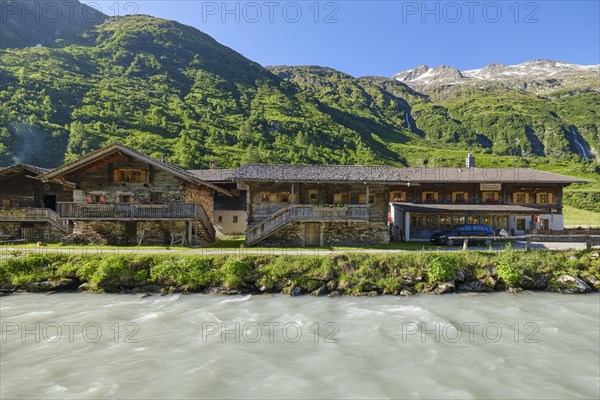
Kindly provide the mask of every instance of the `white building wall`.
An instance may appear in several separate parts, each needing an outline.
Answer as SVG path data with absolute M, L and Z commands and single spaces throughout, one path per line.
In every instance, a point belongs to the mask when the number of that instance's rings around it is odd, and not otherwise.
M 216 232 L 218 238 L 225 236 L 244 235 L 247 225 L 247 215 L 246 211 L 240 210 L 213 210 L 213 222 Z M 237 223 L 234 222 L 234 216 L 237 216 Z
M 549 222 L 549 229 L 552 230 L 563 230 L 564 228 L 564 215 L 562 214 L 541 214 L 540 217 L 542 219 L 547 219 Z

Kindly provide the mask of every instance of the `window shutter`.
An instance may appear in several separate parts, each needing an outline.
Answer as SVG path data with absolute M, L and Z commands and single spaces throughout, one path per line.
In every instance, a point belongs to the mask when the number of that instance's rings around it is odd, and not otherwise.
M 452 202 L 454 203 L 456 201 L 456 197 L 457 193 L 455 192 L 453 192 L 452 195 Z
M 269 202 L 273 203 L 277 202 L 278 198 L 277 200 L 277 193 L 269 193 Z
M 438 200 L 438 192 L 434 192 L 434 198 L 437 203 Z
M 548 193 L 548 204 L 553 204 L 553 197 L 552 193 Z
M 425 202 L 426 200 L 426 192 L 422 192 L 422 202 Z
M 540 193 L 536 193 L 536 204 L 540 204 L 540 202 L 541 198 L 540 200 L 541 195 Z
M 464 198 L 465 202 L 468 202 L 468 199 L 469 195 L 466 191 L 464 194 Z
M 145 169 L 143 169 L 142 171 L 141 169 L 141 174 L 140 174 L 142 182 L 146 182 L 147 180 L 147 172 L 149 172 Z
M 499 197 L 499 193 L 497 192 L 493 192 L 493 197 L 495 201 L 497 201 Z
M 529 204 L 530 200 L 529 199 L 530 196 L 529 193 L 525 193 L 525 203 L 528 204 Z
M 118 182 L 120 181 L 119 176 L 119 170 L 114 170 L 113 173 L 113 180 L 114 182 Z
M 515 204 L 517 204 L 517 193 L 513 193 L 512 203 Z

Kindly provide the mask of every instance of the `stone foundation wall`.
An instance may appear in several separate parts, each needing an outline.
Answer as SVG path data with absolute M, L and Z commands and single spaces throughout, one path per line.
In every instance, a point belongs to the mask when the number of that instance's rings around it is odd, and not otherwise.
M 137 237 L 140 238 L 143 232 L 142 245 L 156 245 L 171 244 L 171 232 L 185 235 L 187 241 L 187 225 L 186 221 L 150 221 L 146 222 L 137 222 Z
M 12 235 L 17 239 L 27 239 L 31 241 L 54 242 L 60 241 L 65 235 L 60 229 L 48 223 L 38 222 L 33 223 L 31 222 L 0 222 L 0 232 L 7 234 Z
M 187 240 L 187 221 L 141 221 L 123 222 L 93 221 L 79 221 L 75 223 L 73 234 L 79 234 L 84 235 L 88 232 L 95 232 L 107 241 L 108 245 L 136 245 L 141 237 L 142 239 L 142 245 L 162 245 L 171 243 L 171 232 L 186 235 Z
M 385 244 L 389 242 L 389 229 L 385 223 L 336 222 L 325 222 L 320 224 L 320 242 L 321 246 L 356 246 Z M 302 222 L 295 222 L 286 226 L 276 233 L 270 236 L 256 245 L 259 246 L 276 246 L 299 247 L 305 246 L 305 233 L 306 225 Z

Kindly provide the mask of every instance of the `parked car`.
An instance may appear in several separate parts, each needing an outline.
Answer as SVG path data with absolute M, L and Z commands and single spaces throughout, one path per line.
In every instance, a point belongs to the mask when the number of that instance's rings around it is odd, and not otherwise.
M 490 245 L 494 242 L 491 238 L 495 237 L 495 232 L 490 226 L 482 224 L 467 224 L 463 225 L 456 225 L 448 229 L 441 232 L 435 233 L 431 236 L 430 241 L 437 244 L 446 245 L 454 245 L 461 240 L 453 239 L 449 239 L 452 237 L 461 237 L 476 236 L 482 239 L 477 241 L 486 245 Z

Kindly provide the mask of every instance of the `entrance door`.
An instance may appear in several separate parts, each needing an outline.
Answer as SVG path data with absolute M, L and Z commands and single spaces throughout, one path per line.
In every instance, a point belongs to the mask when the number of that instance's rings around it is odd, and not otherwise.
M 516 229 L 515 234 L 520 235 L 525 233 L 526 227 L 526 219 L 524 218 L 517 218 L 516 221 Z
M 43 198 L 43 204 L 44 208 L 52 209 L 52 210 L 56 211 L 56 195 L 44 195 Z
M 137 245 L 137 226 L 136 222 L 127 222 L 126 225 L 126 240 L 128 245 Z
M 320 246 L 320 223 L 305 223 L 305 246 Z

